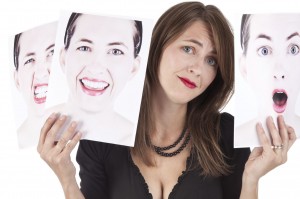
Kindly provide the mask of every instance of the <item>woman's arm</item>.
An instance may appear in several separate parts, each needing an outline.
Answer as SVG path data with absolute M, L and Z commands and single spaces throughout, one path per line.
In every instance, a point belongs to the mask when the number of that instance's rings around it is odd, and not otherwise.
M 71 160 L 70 154 L 79 141 L 82 133 L 76 133 L 76 129 L 77 125 L 76 122 L 72 122 L 64 133 L 63 133 L 58 141 L 59 142 L 55 141 L 58 133 L 66 122 L 67 117 L 63 115 L 58 117 L 58 114 L 53 113 L 47 120 L 44 125 L 41 131 L 39 142 L 37 149 L 41 157 L 51 168 L 54 172 L 58 178 L 63 188 L 64 193 L 66 199 L 84 199 L 84 197 L 80 190 L 75 178 L 76 171 L 75 167 Z
M 267 128 L 271 135 L 271 142 L 267 137 L 263 128 L 261 124 L 257 124 L 256 128 L 262 147 L 254 148 L 250 155 L 248 160 L 246 163 L 242 181 L 242 188 L 241 192 L 240 199 L 258 199 L 258 184 L 260 177 L 261 177 L 273 169 L 287 161 L 287 153 L 290 148 L 296 140 L 296 136 L 293 128 L 286 125 L 282 116 L 278 116 L 277 120 L 278 130 L 276 127 L 271 117 L 267 117 Z

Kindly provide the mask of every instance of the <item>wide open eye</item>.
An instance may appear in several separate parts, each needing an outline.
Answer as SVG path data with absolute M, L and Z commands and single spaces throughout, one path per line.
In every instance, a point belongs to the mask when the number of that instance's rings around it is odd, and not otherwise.
M 257 52 L 259 56 L 266 56 L 271 54 L 272 52 L 270 48 L 265 46 L 261 47 L 260 47 Z
M 299 53 L 299 49 L 298 45 L 293 44 L 289 46 L 288 53 L 293 55 L 297 55 Z

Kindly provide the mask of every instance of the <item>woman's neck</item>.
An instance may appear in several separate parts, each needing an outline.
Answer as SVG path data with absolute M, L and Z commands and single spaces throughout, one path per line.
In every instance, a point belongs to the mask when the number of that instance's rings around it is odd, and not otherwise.
M 179 135 L 181 134 L 185 124 L 187 108 L 187 104 L 177 104 L 171 101 L 165 96 L 158 95 L 154 95 L 152 101 L 153 112 L 156 131 L 151 134 L 152 139 L 156 140 L 173 139 L 171 138 L 178 139 Z

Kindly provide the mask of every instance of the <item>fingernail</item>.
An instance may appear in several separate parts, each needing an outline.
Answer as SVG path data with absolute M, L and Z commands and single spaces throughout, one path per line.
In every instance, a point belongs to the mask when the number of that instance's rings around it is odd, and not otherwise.
M 82 131 L 81 133 L 80 131 L 76 133 L 76 136 L 80 138 L 82 137 Z
M 52 119 L 56 118 L 56 112 L 54 112 L 48 117 Z
M 257 127 L 262 128 L 262 126 L 261 122 L 258 122 L 257 125 Z
M 59 120 L 63 120 L 67 117 L 65 115 L 61 115 L 59 119 Z
M 272 116 L 269 116 L 269 118 L 273 123 L 274 121 Z
M 73 121 L 71 124 L 71 127 L 73 127 L 77 126 L 77 122 Z

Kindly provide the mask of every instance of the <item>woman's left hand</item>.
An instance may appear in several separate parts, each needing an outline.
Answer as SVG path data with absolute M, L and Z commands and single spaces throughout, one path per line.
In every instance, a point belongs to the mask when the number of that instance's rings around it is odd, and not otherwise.
M 255 183 L 256 185 L 258 182 L 260 177 L 261 177 L 276 167 L 286 162 L 287 160 L 287 153 L 290 148 L 296 140 L 296 136 L 293 128 L 285 124 L 283 116 L 278 116 L 277 118 L 278 130 L 276 127 L 271 116 L 267 118 L 267 127 L 269 131 L 271 136 L 271 140 L 268 139 L 263 128 L 261 124 L 257 124 L 256 128 L 262 147 L 257 147 L 253 149 L 245 166 L 243 177 L 243 183 L 251 184 Z

